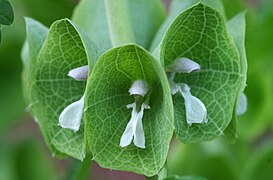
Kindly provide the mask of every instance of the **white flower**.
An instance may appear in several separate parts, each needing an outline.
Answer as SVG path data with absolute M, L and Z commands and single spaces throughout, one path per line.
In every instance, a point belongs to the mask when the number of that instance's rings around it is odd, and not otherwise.
M 205 106 L 201 100 L 191 94 L 190 89 L 188 85 L 184 83 L 180 83 L 182 84 L 175 84 L 175 85 L 171 87 L 172 93 L 173 95 L 177 93 L 178 91 L 182 95 L 185 101 L 186 113 L 186 119 L 189 126 L 190 124 L 190 126 L 194 123 L 207 123 L 207 110 Z
M 207 123 L 208 119 L 207 118 L 207 110 L 205 106 L 201 100 L 191 94 L 190 89 L 190 88 L 187 84 L 183 83 L 176 83 L 174 82 L 175 74 L 178 73 L 190 73 L 193 71 L 197 71 L 201 69 L 201 66 L 197 63 L 187 58 L 179 58 L 172 64 L 168 66 L 167 65 L 166 71 L 171 73 L 169 78 L 169 82 L 171 90 L 172 95 L 174 95 L 179 92 L 183 97 L 185 102 L 186 114 L 186 120 L 189 126 L 190 126 L 194 123 Z
M 187 58 L 180 58 L 176 60 L 175 59 L 174 63 L 166 67 L 166 71 L 168 72 L 181 73 L 189 73 L 193 71 L 197 71 L 201 69 L 200 65 L 197 63 Z
M 136 105 L 137 106 L 136 102 L 133 103 L 126 106 L 128 108 L 132 108 L 131 118 L 128 124 L 127 125 L 125 130 L 120 140 L 120 145 L 121 147 L 125 147 L 131 144 L 132 140 L 137 147 L 141 148 L 145 148 L 145 137 L 142 122 L 143 115 L 144 113 L 144 109 L 151 109 L 149 108 L 151 107 L 144 103 L 141 105 L 141 109 L 138 113 Z
M 63 128 L 65 128 L 73 130 L 75 132 L 77 132 L 79 130 L 82 117 L 83 113 L 84 105 L 84 94 L 78 101 L 74 102 L 66 107 L 61 113 L 59 117 L 59 125 Z M 68 76 L 74 78 L 75 80 L 82 81 L 87 80 L 88 76 L 88 65 L 86 65 L 71 70 L 69 71 Z
M 148 93 L 149 89 L 149 88 L 146 82 L 142 80 L 137 80 L 136 79 L 129 90 L 130 95 L 135 95 L 136 97 L 135 102 L 126 106 L 128 108 L 132 108 L 131 117 L 131 118 L 126 127 L 121 137 L 120 141 L 120 145 L 121 147 L 125 147 L 131 144 L 132 140 L 136 146 L 140 148 L 145 148 L 145 139 L 144 130 L 143 128 L 142 121 L 144 113 L 144 109 L 150 109 L 150 106 L 146 104 L 139 101 L 138 100 L 138 96 L 142 96 L 143 97 Z M 138 103 L 142 103 L 139 112 L 137 108 L 138 104 Z
M 236 114 L 239 116 L 244 114 L 247 110 L 247 95 L 246 97 L 245 93 L 242 93 L 240 96 L 236 109 Z
M 149 89 L 149 88 L 146 82 L 142 80 L 138 80 L 134 81 L 130 89 L 129 90 L 130 95 L 139 95 L 143 97 L 148 93 Z
M 63 128 L 65 128 L 73 130 L 75 132 L 77 132 L 79 130 L 82 117 L 84 106 L 84 96 L 82 96 L 81 99 L 75 102 L 74 102 L 66 107 L 62 112 L 59 117 L 59 125 Z
M 68 76 L 74 78 L 74 79 L 79 81 L 83 81 L 87 80 L 88 76 L 88 65 L 84 65 L 86 66 L 83 66 L 73 69 L 69 71 Z

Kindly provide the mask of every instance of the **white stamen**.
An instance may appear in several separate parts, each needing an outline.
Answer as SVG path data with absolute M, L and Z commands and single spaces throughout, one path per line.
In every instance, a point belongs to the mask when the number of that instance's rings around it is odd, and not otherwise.
M 240 96 L 236 109 L 236 114 L 239 116 L 244 114 L 247 110 L 247 95 L 246 97 L 245 93 L 242 93 Z
M 166 72 L 170 72 L 183 73 L 191 73 L 193 71 L 197 71 L 201 69 L 200 65 L 192 60 L 191 60 L 187 58 L 180 58 L 176 60 L 175 59 L 174 63 L 166 67 Z
M 148 104 L 143 103 L 139 112 L 137 112 L 136 102 L 133 103 L 126 106 L 128 108 L 132 108 L 131 118 L 128 124 L 127 125 L 125 130 L 120 140 L 120 145 L 121 147 L 125 147 L 131 144 L 132 140 L 137 147 L 141 148 L 145 148 L 145 139 L 143 127 L 142 122 L 143 115 L 144 113 L 144 109 L 150 109 L 150 106 L 146 105 Z
M 75 132 L 77 132 L 79 130 L 82 117 L 84 105 L 84 96 L 82 96 L 81 99 L 75 102 L 74 102 L 66 107 L 62 112 L 59 117 L 59 125 L 63 128 L 65 128 L 73 130 Z
M 130 95 L 139 95 L 144 97 L 148 92 L 149 90 L 149 88 L 146 82 L 142 80 L 138 80 L 134 81 L 130 89 L 129 90 Z
M 191 94 L 189 86 L 186 84 L 182 83 L 179 85 L 180 84 L 176 84 L 171 87 L 172 93 L 173 95 L 177 93 L 178 92 L 180 92 L 183 97 L 185 101 L 186 113 L 186 119 L 189 126 L 190 126 L 194 123 L 206 123 L 208 122 L 207 115 L 207 110 L 205 106 L 201 100 Z
M 87 80 L 88 76 L 88 65 L 84 65 L 86 66 L 83 66 L 73 69 L 69 71 L 68 76 L 74 78 L 74 79 L 79 81 L 83 81 Z

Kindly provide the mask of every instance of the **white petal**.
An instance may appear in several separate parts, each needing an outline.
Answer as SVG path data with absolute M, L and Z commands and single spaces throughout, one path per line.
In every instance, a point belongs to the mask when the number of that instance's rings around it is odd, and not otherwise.
M 186 110 L 186 115 L 187 123 L 190 125 L 192 125 L 192 123 L 207 123 L 207 110 L 205 106 L 201 100 L 191 94 L 189 86 L 186 84 L 182 84 L 181 89 L 180 91 L 183 97 L 184 97 Z
M 127 125 L 125 130 L 120 140 L 120 145 L 121 147 L 125 147 L 131 144 L 132 140 L 137 147 L 141 148 L 145 148 L 145 137 L 142 122 L 143 115 L 144 113 L 144 109 L 150 109 L 150 105 L 149 107 L 146 103 L 142 104 L 140 112 L 137 112 L 136 107 L 136 103 L 131 104 L 127 105 L 127 108 L 133 108 L 131 115 L 131 118 L 128 124 Z
M 142 80 L 138 80 L 134 81 L 130 89 L 129 90 L 130 95 L 139 95 L 144 96 L 148 93 L 149 89 L 149 88 L 146 82 Z
M 84 96 L 78 101 L 74 102 L 65 108 L 62 112 L 59 117 L 59 125 L 63 128 L 65 128 L 73 130 L 75 132 L 77 132 L 79 130 L 82 117 L 84 105 Z
M 87 80 L 88 76 L 88 65 L 87 65 L 73 69 L 69 71 L 68 76 L 74 78 L 75 80 L 82 81 Z
M 185 73 L 189 73 L 193 71 L 196 71 L 201 69 L 200 65 L 192 60 L 191 60 L 187 58 L 180 58 L 176 60 L 174 60 L 176 61 L 172 64 L 166 67 L 166 71 L 168 72 Z
M 150 107 L 145 104 L 142 104 L 141 109 L 141 110 L 138 114 L 136 127 L 134 137 L 134 142 L 135 146 L 139 147 L 140 148 L 145 148 L 145 138 L 142 122 L 143 115 L 144 113 L 144 109 L 149 109 Z
M 120 145 L 121 147 L 125 147 L 131 144 L 131 143 L 133 139 L 133 122 L 136 118 L 137 117 L 132 116 L 129 122 L 126 127 L 125 131 L 124 131 L 120 140 Z
M 125 147 L 131 144 L 131 143 L 133 139 L 134 132 L 137 120 L 137 114 L 138 114 L 136 110 L 136 103 L 133 103 L 126 106 L 128 108 L 133 108 L 131 115 L 131 118 L 126 127 L 121 137 L 120 141 L 120 145 L 121 147 Z
M 236 109 L 236 114 L 239 116 L 244 114 L 247 110 L 247 95 L 246 97 L 245 93 L 242 93 L 239 99 Z

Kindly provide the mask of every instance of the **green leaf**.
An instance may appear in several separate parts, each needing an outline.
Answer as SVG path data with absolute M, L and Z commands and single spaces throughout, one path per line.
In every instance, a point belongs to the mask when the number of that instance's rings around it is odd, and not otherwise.
M 101 167 L 118 170 L 130 171 L 148 176 L 152 176 L 158 173 L 163 166 L 165 162 L 169 147 L 169 144 L 173 134 L 173 109 L 170 91 L 167 79 L 164 71 L 160 64 L 147 52 L 143 49 L 136 45 L 132 44 L 111 49 L 101 56 L 96 64 L 88 81 L 85 101 L 86 105 L 85 112 L 85 121 L 88 140 L 91 151 L 95 160 Z M 132 109 L 126 109 L 126 105 L 130 104 L 134 102 L 134 97 L 130 96 L 128 92 L 133 82 L 139 79 L 145 80 L 149 85 L 151 92 L 148 96 L 151 109 L 144 111 L 143 125 L 145 134 L 146 148 L 142 149 L 138 148 L 132 144 L 122 149 L 119 145 L 120 139 L 130 118 Z
M 236 127 L 237 125 L 237 118 L 236 111 L 237 103 L 246 86 L 247 72 L 247 62 L 245 46 L 245 31 L 246 27 L 245 16 L 245 12 L 243 12 L 237 15 L 227 22 L 227 28 L 228 32 L 231 36 L 235 45 L 239 52 L 241 61 L 241 72 L 243 76 L 241 87 L 237 95 L 237 99 L 234 107 L 234 111 L 233 115 L 232 120 L 227 128 L 224 132 L 224 133 L 226 137 L 230 143 L 234 143 L 237 139 Z
M 74 102 L 80 99 L 80 98 L 84 93 L 86 83 L 77 81 L 67 76 L 69 70 L 89 63 L 89 67 L 92 67 L 99 55 L 99 52 L 96 46 L 89 40 L 85 39 L 86 38 L 82 32 L 67 19 L 63 19 L 55 22 L 51 27 L 47 38 L 40 52 L 37 60 L 35 82 L 32 93 L 34 93 L 36 102 L 33 108 L 48 145 L 52 151 L 56 149 L 60 152 L 71 156 L 82 161 L 85 156 L 86 143 L 84 138 L 83 125 L 81 126 L 80 130 L 76 133 L 68 129 L 64 129 L 58 126 L 58 117 L 65 107 Z
M 21 52 L 21 56 L 23 64 L 22 80 L 23 82 L 23 92 L 25 100 L 25 102 L 27 105 L 27 110 L 29 110 L 32 115 L 37 119 L 37 115 L 41 113 L 35 109 L 37 100 L 35 93 L 33 92 L 34 88 L 33 88 L 36 77 L 36 64 L 39 52 L 48 34 L 48 28 L 43 25 L 37 21 L 33 19 L 29 18 L 25 18 L 26 26 L 26 31 L 27 37 L 24 43 L 24 45 Z M 58 151 L 55 147 L 51 146 L 49 141 L 50 140 L 46 139 L 46 142 L 54 155 L 55 154 L 60 157 L 64 155 Z M 46 131 L 42 128 L 40 122 L 39 124 L 40 126 L 43 134 L 45 135 Z
M 207 180 L 207 179 L 202 177 L 196 176 L 178 176 L 174 175 L 176 176 L 171 176 L 164 179 L 165 180 Z
M 148 49 L 157 31 L 165 19 L 166 17 L 166 12 L 165 7 L 161 2 L 160 0 L 137 0 L 139 1 L 133 0 L 129 0 L 130 20 L 131 20 L 135 37 L 136 43 L 142 46 L 143 47 Z
M 81 0 L 80 2 L 75 9 L 72 16 L 72 21 L 76 23 L 78 25 L 86 32 L 90 39 L 94 40 L 94 41 L 102 47 L 106 49 L 110 49 L 112 47 L 110 37 L 107 19 L 106 16 L 106 12 L 105 7 L 104 0 Z
M 184 100 L 180 94 L 173 96 L 175 115 L 175 124 L 177 137 L 183 142 L 188 143 L 192 143 L 202 141 L 209 141 L 221 135 L 230 122 L 232 117 L 236 99 L 241 85 L 243 74 L 242 76 L 241 65 L 239 54 L 235 46 L 227 32 L 225 21 L 219 13 L 206 5 L 198 4 L 193 7 L 180 14 L 174 21 L 169 28 L 164 37 L 161 44 L 160 55 L 161 63 L 167 66 L 172 63 L 179 57 L 186 57 L 193 60 L 201 65 L 201 71 L 187 74 L 177 74 L 175 78 L 175 82 L 184 83 L 188 84 L 191 89 L 192 94 L 201 100 L 206 106 L 208 113 L 208 123 L 204 124 L 196 124 L 189 126 L 186 122 Z
M 130 20 L 129 13 L 129 5 L 127 0 L 114 0 L 116 1 L 108 0 L 104 0 L 105 4 L 106 11 L 110 36 L 111 41 L 113 46 L 118 46 L 124 44 L 131 43 L 135 42 L 135 40 L 132 27 Z
M 31 98 L 32 93 L 31 92 L 31 84 L 35 78 L 33 73 L 35 73 L 36 65 L 36 61 L 41 48 L 47 36 L 48 32 L 48 28 L 33 19 L 29 18 L 25 18 L 26 26 L 26 32 L 27 36 L 24 45 L 22 49 L 21 56 L 23 63 L 23 67 L 24 69 L 22 74 L 23 82 L 23 87 L 26 104 L 30 106 L 32 101 Z
M 183 12 L 189 8 L 195 5 L 200 2 L 217 10 L 222 14 L 224 15 L 224 8 L 222 2 L 219 0 L 173 0 L 170 6 L 170 12 L 168 16 L 157 32 L 155 37 L 153 40 L 151 45 L 149 49 L 152 51 L 154 51 L 159 44 L 168 28 L 176 17 Z
M 33 19 L 29 18 L 25 18 L 26 26 L 26 31 L 27 37 L 24 43 L 24 45 L 21 52 L 21 56 L 23 64 L 22 80 L 23 82 L 23 92 L 25 100 L 25 102 L 27 105 L 27 110 L 29 110 L 32 115 L 37 119 L 36 113 L 37 114 L 41 113 L 39 111 L 35 110 L 36 101 L 37 101 L 35 94 L 33 92 L 33 86 L 35 81 L 36 69 L 36 64 L 39 52 L 47 36 L 48 32 L 48 28 L 43 25 L 37 21 Z M 58 156 L 62 156 L 64 155 L 50 145 L 49 140 L 46 139 L 46 142 L 50 148 L 53 154 L 55 154 Z M 45 132 L 43 128 L 41 128 L 43 134 L 45 135 Z
M 157 175 L 150 177 L 146 177 L 146 180 L 163 180 L 167 177 L 168 173 L 167 164 L 166 162 L 165 164 L 161 170 L 159 171 Z
M 228 143 L 233 144 L 236 142 L 238 137 L 237 132 L 237 123 L 238 125 L 237 119 L 236 110 L 235 108 L 232 119 L 228 126 L 227 127 L 224 131 L 224 135 Z
M 5 0 L 0 0 L 0 24 L 5 25 L 11 25 L 13 23 L 14 19 L 14 14 L 12 6 L 9 1 Z
M 160 0 L 137 0 L 139 1 L 131 0 L 121 0 L 120 4 L 115 1 L 114 5 L 117 5 L 118 10 L 110 8 L 106 8 L 107 3 L 113 3 L 112 1 L 108 1 L 100 0 L 102 1 L 92 0 L 82 0 L 76 8 L 73 14 L 72 20 L 87 32 L 88 36 L 98 44 L 105 49 L 110 49 L 112 46 L 111 38 L 118 36 L 122 36 L 122 39 L 128 39 L 125 35 L 129 35 L 130 39 L 122 42 L 131 42 L 135 41 L 142 46 L 146 48 L 148 47 L 157 30 L 163 21 L 166 15 L 164 8 Z M 110 21 L 111 19 L 118 19 L 114 21 Z M 109 19 L 107 17 L 107 13 L 109 15 Z M 120 28 L 121 28 L 123 32 L 122 34 Z M 117 18 L 120 17 L 121 19 Z
M 246 85 L 247 75 L 247 60 L 245 46 L 245 31 L 246 27 L 245 16 L 246 12 L 241 12 L 243 13 L 240 13 L 227 22 L 227 28 L 228 32 L 231 36 L 233 40 L 233 41 L 237 48 L 239 52 L 241 61 L 241 71 L 243 75 L 243 79 L 240 92 L 239 91 L 238 98 L 244 90 Z

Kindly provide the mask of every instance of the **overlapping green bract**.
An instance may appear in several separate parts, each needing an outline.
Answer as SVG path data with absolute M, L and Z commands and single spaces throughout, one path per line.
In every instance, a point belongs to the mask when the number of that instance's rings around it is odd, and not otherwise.
M 103 167 L 114 169 L 131 171 L 149 176 L 157 174 L 164 164 L 173 132 L 173 112 L 170 92 L 167 80 L 163 69 L 160 65 L 149 53 L 138 46 L 131 44 L 112 49 L 100 57 L 88 81 L 86 96 L 86 102 L 85 121 L 88 141 L 92 153 L 95 160 Z M 134 97 L 130 96 L 128 91 L 133 82 L 140 79 L 146 81 L 151 89 L 149 104 L 151 108 L 150 110 L 145 110 L 143 122 L 146 144 L 146 149 L 140 149 L 133 145 L 123 148 L 118 145 L 123 132 L 130 119 L 131 109 L 127 109 L 125 106 L 134 102 Z
M 82 127 L 79 132 L 75 133 L 70 130 L 61 128 L 58 124 L 58 118 L 63 109 L 68 105 L 77 100 L 84 94 L 86 82 L 79 82 L 67 76 L 68 73 L 71 69 L 94 62 L 97 58 L 99 50 L 97 50 L 95 45 L 88 45 L 93 42 L 81 39 L 84 37 L 69 20 L 65 19 L 64 20 L 56 21 L 51 27 L 48 35 L 40 51 L 38 56 L 33 62 L 29 62 L 30 69 L 30 73 L 32 80 L 31 90 L 27 91 L 33 96 L 30 101 L 31 107 L 30 107 L 38 121 L 48 145 L 55 155 L 63 154 L 63 153 L 82 160 L 85 155 L 85 141 Z M 92 52 L 92 57 L 88 56 L 86 49 Z
M 170 11 L 167 18 L 166 19 L 157 32 L 149 48 L 153 52 L 160 43 L 164 35 L 164 34 L 177 16 L 182 13 L 186 10 L 195 5 L 201 2 L 205 5 L 206 5 L 216 10 L 222 14 L 224 15 L 224 9 L 223 5 L 220 0 L 172 0 L 170 6 Z
M 34 20 L 30 18 L 25 18 L 26 26 L 26 34 L 27 36 L 21 55 L 23 62 L 24 70 L 22 76 L 24 80 L 23 87 L 24 85 L 24 95 L 26 103 L 31 107 L 32 102 L 31 97 L 33 95 L 31 92 L 31 85 L 32 87 L 34 80 L 35 82 L 35 75 L 36 63 L 38 55 L 43 44 L 47 36 L 48 32 L 48 28 L 43 25 L 37 21 Z
M 164 23 L 154 39 L 150 49 L 157 47 L 160 63 L 148 52 L 138 45 L 148 48 L 156 31 L 163 20 L 165 15 L 161 2 L 157 0 L 146 1 L 120 0 L 121 6 L 117 7 L 108 1 L 83 0 L 74 12 L 73 20 L 77 25 L 66 19 L 57 21 L 48 29 L 34 20 L 27 18 L 27 38 L 22 53 L 24 68 L 23 76 L 26 99 L 32 113 L 36 118 L 50 150 L 59 157 L 68 155 L 81 160 L 85 157 L 87 147 L 91 152 L 94 159 L 103 167 L 113 169 L 130 171 L 149 176 L 153 176 L 160 172 L 166 160 L 170 141 L 175 127 L 177 137 L 183 142 L 190 143 L 211 140 L 224 133 L 232 138 L 235 134 L 236 130 L 232 119 L 238 96 L 243 90 L 246 79 L 246 62 L 244 44 L 244 17 L 240 15 L 226 24 L 221 4 L 205 0 L 196 5 L 197 1 L 174 1 L 178 5 L 173 13 Z M 202 101 L 208 109 L 208 123 L 189 126 L 186 122 L 184 100 L 181 95 L 175 95 L 172 99 L 164 67 L 172 63 L 179 57 L 186 57 L 195 61 L 201 65 L 201 71 L 188 74 L 177 74 L 174 82 L 187 83 L 191 89 L 191 93 Z M 146 144 L 145 150 L 138 148 L 132 144 L 124 148 L 119 147 L 119 141 L 131 115 L 131 110 L 125 106 L 134 102 L 134 97 L 130 96 L 128 91 L 133 82 L 139 79 L 146 80 L 151 89 L 151 94 L 148 94 L 151 110 L 145 110 L 143 122 Z M 84 116 L 80 130 L 76 133 L 58 126 L 58 118 L 63 109 L 68 105 L 78 100 L 85 92 L 85 105 Z M 89 76 L 86 83 L 77 81 L 67 76 L 70 69 L 89 64 Z M 115 13 L 114 8 L 119 8 L 119 12 Z M 134 41 L 138 44 L 127 44 Z M 125 21 L 118 21 L 121 17 Z
M 225 136 L 230 143 L 234 143 L 237 139 L 237 134 L 236 130 L 237 124 L 237 117 L 236 113 L 237 101 L 238 101 L 246 86 L 247 72 L 247 62 L 245 46 L 245 29 L 246 25 L 245 18 L 245 12 L 244 12 L 237 15 L 227 22 L 227 29 L 233 40 L 239 52 L 240 56 L 241 68 L 241 72 L 243 76 L 243 80 L 242 81 L 240 90 L 238 91 L 237 98 L 234 108 L 233 116 L 231 121 L 227 128 L 226 128 L 224 132 Z
M 160 57 L 161 63 L 165 66 L 169 65 L 177 58 L 182 57 L 186 57 L 195 61 L 201 65 L 201 71 L 188 74 L 177 74 L 175 81 L 187 83 L 191 89 L 192 94 L 199 98 L 205 105 L 208 111 L 208 123 L 204 124 L 197 124 L 190 126 L 185 122 L 185 110 L 183 97 L 177 94 L 173 97 L 175 113 L 175 124 L 177 137 L 184 142 L 188 143 L 211 140 L 222 134 L 230 122 L 232 117 L 237 95 L 242 81 L 242 74 L 240 58 L 238 51 L 232 40 L 227 32 L 224 20 L 218 12 L 202 4 L 198 4 L 178 16 L 171 25 L 163 38 L 160 50 Z

